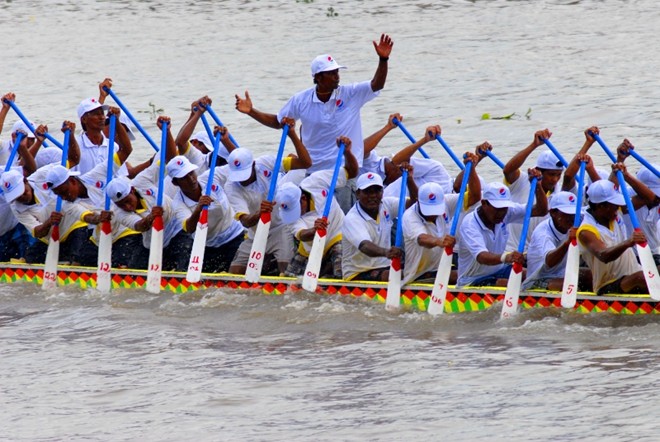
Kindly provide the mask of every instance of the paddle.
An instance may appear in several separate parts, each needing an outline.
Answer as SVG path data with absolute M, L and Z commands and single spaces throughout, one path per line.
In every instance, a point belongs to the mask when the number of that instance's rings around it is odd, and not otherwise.
M 641 263 L 644 275 L 649 291 L 650 296 L 655 300 L 660 300 L 660 276 L 654 260 L 650 248 L 646 242 L 642 244 L 636 244 L 637 255 Z M 641 229 L 635 210 L 630 198 L 623 174 L 619 169 L 616 173 L 620 188 L 625 200 L 627 206 L 630 219 L 635 231 L 640 231 Z M 616 163 L 616 158 L 611 151 L 606 145 L 598 134 L 589 133 L 599 144 L 610 158 L 613 163 Z
M 568 167 L 568 163 L 565 159 L 559 152 L 549 139 L 543 138 L 542 139 L 543 141 L 547 146 L 559 160 L 562 164 L 564 167 Z
M 196 229 L 186 278 L 190 282 L 199 282 L 201 278 L 201 274 L 203 266 L 207 235 L 208 235 L 208 206 L 204 205 L 201 212 Z M 210 196 L 212 190 L 221 134 L 219 132 L 213 139 L 214 149 L 211 158 L 211 163 L 205 193 L 206 196 Z M 204 123 L 207 124 L 206 119 L 204 119 Z
M 399 127 L 404 134 L 410 141 L 413 144 L 417 142 L 417 141 L 410 133 L 403 124 L 403 123 L 398 120 L 399 119 L 393 117 L 392 122 Z M 430 157 L 421 146 L 418 150 L 422 155 L 424 158 L 429 159 Z
M 659 171 L 651 164 L 633 149 L 629 149 L 629 154 L 658 177 L 660 177 L 660 171 Z
M 521 264 L 515 262 L 509 277 L 505 294 L 501 315 L 501 319 L 507 318 L 517 314 L 518 304 L 522 280 L 522 272 L 523 268 Z M 538 179 L 534 176 L 530 183 L 530 188 L 522 231 L 518 247 L 518 252 L 522 254 L 524 251 L 534 199 Z
M 206 105 L 205 107 L 208 112 L 216 123 L 218 125 L 224 127 L 224 125 L 220 119 L 214 111 L 210 105 Z M 231 133 L 230 132 L 229 137 L 229 138 L 232 142 L 238 149 L 239 145 L 233 137 Z M 212 133 L 209 133 L 209 137 L 212 138 Z M 207 128 L 207 133 L 209 130 L 209 128 Z
M 444 250 L 440 260 L 428 307 L 428 314 L 436 315 L 444 313 L 444 305 L 447 293 L 447 288 L 451 272 L 453 255 L 453 247 L 446 247 Z M 455 237 L 458 226 L 458 222 L 463 204 L 465 193 L 470 175 L 472 171 L 473 163 L 469 161 L 465 167 L 457 203 L 454 213 L 449 235 Z
M 577 291 L 579 279 L 579 265 L 580 253 L 576 238 L 573 239 L 569 245 L 566 264 L 565 273 L 562 290 L 561 303 L 562 307 L 567 308 L 574 308 L 577 298 Z M 581 223 L 581 216 L 585 171 L 587 162 L 581 159 L 580 163 L 577 198 L 574 225 L 575 229 L 579 227 Z
M 45 290 L 55 288 L 57 285 L 57 269 L 59 257 L 60 242 L 59 239 L 59 223 L 54 223 L 51 227 L 51 235 L 47 251 L 44 267 L 44 273 L 42 287 Z M 66 168 L 68 155 L 70 135 L 70 130 L 68 127 L 64 132 L 64 140 L 62 144 L 62 156 L 61 165 Z M 55 212 L 61 212 L 62 208 L 62 198 L 58 196 L 57 198 Z
M 318 284 L 319 275 L 322 263 L 326 240 L 327 240 L 327 231 L 324 229 L 317 229 L 315 235 L 304 274 L 302 284 L 303 289 L 311 292 L 315 292 Z M 327 222 L 334 198 L 333 198 L 337 181 L 343 160 L 345 148 L 345 144 L 340 141 L 339 149 L 333 175 L 328 192 L 326 202 L 322 216 L 323 220 Z
M 154 217 L 152 225 L 149 259 L 147 277 L 146 290 L 156 294 L 160 292 L 161 286 L 162 262 L 163 246 L 164 228 L 162 215 Z M 156 206 L 161 207 L 163 202 L 164 184 L 165 169 L 167 145 L 167 135 L 168 121 L 162 121 L 162 132 L 160 153 L 159 176 Z
M 393 257 L 391 261 L 387 291 L 386 304 L 387 310 L 393 310 L 398 309 L 400 305 L 401 285 L 401 257 Z M 402 238 L 403 238 L 402 231 L 403 229 L 402 220 L 406 204 L 406 195 L 408 174 L 408 170 L 403 169 L 401 180 L 401 188 L 399 202 L 397 224 L 397 229 L 395 239 L 395 247 L 401 248 Z
M 153 148 L 154 150 L 159 151 L 158 146 L 145 130 L 126 107 L 112 90 L 104 85 L 103 90 L 109 94 L 120 108 L 131 121 Z
M 504 163 L 495 156 L 496 155 L 489 150 L 481 150 L 479 151 L 487 156 L 496 164 L 502 169 L 505 167 Z
M 106 220 L 101 223 L 98 251 L 97 284 L 97 289 L 103 293 L 109 293 L 111 289 L 112 242 L 112 228 L 110 220 Z M 109 120 L 109 136 L 106 181 L 106 186 L 111 182 L 113 174 L 113 168 L 114 146 L 116 127 L 116 116 L 110 113 Z M 105 211 L 110 211 L 110 199 L 106 193 L 105 200 Z
M 5 166 L 5 172 L 10 170 L 16 155 L 21 142 L 26 135 L 22 132 L 17 131 L 16 135 L 16 139 L 11 151 L 10 156 Z
M 4 99 L 3 101 L 8 104 L 31 131 L 35 134 L 35 128 L 14 102 L 10 100 Z M 52 142 L 61 149 L 63 149 L 63 144 L 61 143 L 46 131 L 43 136 Z M 49 147 L 45 141 L 42 146 Z
M 245 277 L 248 282 L 254 283 L 258 282 L 261 274 L 271 222 L 271 212 L 261 212 L 260 218 L 258 222 L 246 270 Z M 271 180 L 267 201 L 272 204 L 275 194 L 278 176 L 282 160 L 285 145 L 289 129 L 289 125 L 285 125 L 282 129 L 282 134 Z
M 435 137 L 436 139 L 442 146 L 459 168 L 459 169 L 464 170 L 465 168 L 464 164 L 458 159 L 450 147 L 444 140 L 439 133 Z

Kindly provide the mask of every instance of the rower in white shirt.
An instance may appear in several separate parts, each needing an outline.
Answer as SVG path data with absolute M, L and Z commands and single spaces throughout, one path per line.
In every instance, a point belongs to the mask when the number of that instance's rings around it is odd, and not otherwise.
M 403 218 L 403 237 L 405 249 L 405 263 L 402 284 L 420 280 L 433 280 L 438 269 L 443 248 L 455 246 L 456 238 L 449 235 L 452 221 L 459 195 L 452 193 L 446 194 L 442 186 L 437 183 L 430 182 L 420 186 L 418 193 L 418 201 L 405 211 Z M 465 153 L 464 163 L 472 162 L 473 166 L 468 182 L 468 186 L 463 204 L 463 209 L 459 219 L 463 218 L 466 212 L 474 208 L 481 200 L 481 184 L 475 169 L 479 159 L 477 155 L 470 153 Z M 456 281 L 456 272 L 452 272 L 449 282 L 453 285 Z M 462 181 L 463 171 L 457 176 L 457 181 Z
M 526 205 L 514 203 L 508 188 L 502 184 L 490 183 L 482 191 L 482 206 L 466 216 L 460 226 L 458 242 L 459 253 L 457 286 L 506 286 L 511 267 L 514 261 L 524 265 L 524 256 L 516 250 L 511 252 L 506 251 L 506 245 L 510 235 L 508 229 L 511 222 L 523 222 L 525 215 Z M 532 209 L 532 216 L 544 216 L 547 212 L 547 198 L 541 185 L 539 181 L 535 190 L 536 201 Z M 528 169 L 528 179 L 540 178 L 541 173 L 535 169 Z
M 395 257 L 403 256 L 403 249 L 392 246 L 392 231 L 393 221 L 398 211 L 399 203 L 399 198 L 383 198 L 383 181 L 379 175 L 369 172 L 359 176 L 357 180 L 357 202 L 345 216 L 342 233 L 342 245 L 343 249 L 342 266 L 343 277 L 347 280 L 387 281 L 389 277 L 390 260 Z M 411 165 L 404 163 L 400 167 L 405 168 L 409 171 L 408 180 L 408 189 L 410 197 L 406 203 L 406 208 L 417 202 L 417 187 L 414 181 Z

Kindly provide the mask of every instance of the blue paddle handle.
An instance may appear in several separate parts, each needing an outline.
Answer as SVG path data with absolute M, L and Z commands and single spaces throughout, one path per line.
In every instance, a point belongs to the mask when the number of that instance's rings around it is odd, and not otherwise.
M 658 177 L 660 177 L 660 171 L 659 171 L 651 164 L 634 150 L 630 150 L 629 152 L 632 157 L 634 158 L 653 173 Z
M 4 102 L 8 104 L 31 131 L 35 134 L 35 129 L 34 127 L 27 118 L 13 101 L 9 100 L 4 100 Z M 43 135 L 54 144 L 61 149 L 63 148 L 63 145 L 56 139 L 47 132 Z M 43 142 L 44 147 L 48 147 L 47 143 Z
M 201 117 L 202 122 L 204 126 L 206 132 L 210 140 L 214 140 L 216 138 L 211 127 L 210 126 L 206 117 L 203 113 Z
M 282 129 L 282 134 L 274 167 L 273 174 L 271 181 L 267 200 L 272 203 L 275 193 L 277 185 L 277 181 L 283 156 L 284 148 L 288 134 L 289 129 L 289 125 L 284 125 Z
M 332 179 L 328 193 L 326 202 L 323 213 L 323 217 L 327 219 L 332 205 L 336 184 L 341 166 L 344 154 L 345 148 L 345 144 L 342 142 L 340 142 L 337 160 L 336 161 Z
M 594 133 L 590 132 L 590 134 L 598 143 L 613 163 L 617 163 L 617 159 L 612 152 L 604 142 L 599 135 Z
M 505 164 L 494 155 L 490 150 L 485 150 L 487 151 L 481 151 L 492 160 L 496 164 L 502 169 L 504 168 Z
M 395 239 L 395 247 L 401 247 L 402 239 L 402 219 L 404 214 L 406 203 L 407 180 L 408 178 L 408 170 L 403 170 L 401 178 L 401 189 L 399 197 L 399 204 L 397 218 L 397 229 Z
M 465 167 L 458 198 L 457 204 L 453 218 L 452 223 L 450 230 L 450 236 L 455 236 L 457 231 L 458 223 L 463 204 L 465 193 L 470 175 L 473 167 L 473 164 L 470 160 Z
M 5 166 L 5 171 L 11 170 L 10 169 L 15 157 L 20 144 L 25 136 L 22 132 L 18 132 L 16 136 L 16 139 L 13 147 L 12 148 L 10 156 L 6 165 Z
M 576 205 L 576 211 L 574 221 L 574 227 L 578 228 L 581 223 L 581 215 L 583 195 L 585 173 L 586 167 L 586 161 L 580 161 L 580 167 L 578 177 L 579 175 L 578 188 L 577 198 Z
M 112 179 L 113 173 L 114 149 L 115 138 L 116 128 L 116 117 L 114 114 L 110 114 L 109 119 L 108 155 L 106 175 L 106 187 Z M 110 208 L 110 199 L 106 191 L 105 204 L 105 209 L 107 212 Z
M 62 156 L 61 165 L 66 168 L 67 162 L 68 154 L 70 138 L 70 129 L 66 129 L 64 133 L 64 139 L 62 145 Z M 61 212 L 62 206 L 62 198 L 58 196 L 57 198 L 55 212 Z
M 164 190 L 164 183 L 166 156 L 167 147 L 168 129 L 168 123 L 164 121 L 162 124 L 162 131 L 161 140 L 160 155 L 159 176 L 158 185 L 157 202 L 156 206 L 162 206 Z
M 530 191 L 528 197 L 526 210 L 520 240 L 518 247 L 518 252 L 523 254 L 526 241 L 526 238 L 529 226 L 529 222 L 531 218 L 532 206 L 533 206 L 535 193 L 538 179 L 535 176 L 530 182 Z
M 625 200 L 628 211 L 629 216 L 632 224 L 635 229 L 639 229 L 640 225 L 633 205 L 629 194 L 623 174 L 620 170 L 617 170 L 616 173 L 620 188 Z
M 393 118 L 393 123 L 399 127 L 404 134 L 410 141 L 413 144 L 417 142 L 417 141 L 410 133 L 403 124 L 403 123 L 398 120 L 397 118 Z M 429 159 L 430 157 L 421 146 L 418 150 L 421 153 L 424 158 Z
M 559 160 L 562 164 L 564 167 L 568 167 L 568 164 L 564 157 L 563 157 L 549 139 L 543 139 L 544 142 L 547 146 Z
M 209 169 L 209 175 L 205 191 L 205 195 L 210 196 L 214 179 L 214 174 L 216 166 L 219 148 L 220 139 L 221 135 L 219 132 L 217 135 L 213 137 L 213 144 L 214 150 L 211 156 L 211 163 Z
M 112 90 L 106 86 L 103 86 L 104 91 L 108 93 L 136 127 L 153 148 L 157 151 L 159 150 L 158 146 L 141 125 L 126 107 Z
M 220 119 L 214 111 L 210 105 L 209 105 L 205 107 L 217 125 L 221 126 L 225 126 L 224 125 Z M 239 145 L 233 137 L 231 133 L 230 132 L 229 137 L 229 138 L 232 142 L 238 149 Z
M 465 168 L 464 164 L 458 159 L 450 147 L 438 133 L 435 138 L 442 146 L 456 164 L 459 168 L 459 169 L 464 170 Z

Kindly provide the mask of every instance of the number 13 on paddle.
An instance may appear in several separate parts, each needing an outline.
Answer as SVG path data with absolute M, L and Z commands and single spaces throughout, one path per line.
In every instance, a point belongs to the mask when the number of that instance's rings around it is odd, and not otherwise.
M 262 211 L 259 219 L 254 237 L 252 246 L 247 265 L 245 276 L 246 282 L 255 283 L 260 279 L 264 259 L 271 222 L 271 213 Z M 289 125 L 284 125 L 273 172 L 270 185 L 267 201 L 272 204 L 275 193 L 279 172 L 289 128 Z

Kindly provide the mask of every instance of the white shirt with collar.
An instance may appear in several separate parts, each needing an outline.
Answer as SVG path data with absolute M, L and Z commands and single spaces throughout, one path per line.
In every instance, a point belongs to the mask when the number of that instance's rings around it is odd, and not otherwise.
M 96 145 L 90 140 L 85 132 L 82 132 L 75 136 L 80 149 L 80 163 L 70 169 L 74 171 L 79 171 L 83 175 L 88 172 L 100 163 L 107 164 L 109 140 L 102 132 L 103 139 L 101 145 Z M 119 149 L 115 139 L 115 152 Z
M 527 277 L 523 285 L 524 290 L 531 287 L 536 280 L 550 278 L 556 278 L 560 279 L 564 277 L 567 258 L 567 253 L 563 258 L 555 267 L 548 267 L 545 262 L 546 255 L 554 250 L 567 240 L 568 232 L 562 233 L 557 230 L 551 216 L 540 223 L 533 232 L 531 237 L 527 254 Z
M 489 229 L 480 218 L 478 209 L 466 215 L 459 229 L 460 233 L 458 239 L 458 277 L 457 286 L 466 286 L 480 278 L 494 273 L 504 268 L 506 264 L 490 265 L 479 264 L 477 257 L 482 251 L 500 255 L 504 252 L 509 236 L 509 224 L 513 222 L 523 222 L 527 205 L 517 204 L 509 208 L 502 223 L 495 225 L 494 230 Z
M 342 233 L 342 271 L 344 279 L 349 280 L 353 279 L 357 274 L 374 269 L 389 267 L 390 259 L 383 257 L 370 257 L 360 251 L 359 246 L 363 241 L 368 240 L 380 247 L 388 249 L 392 246 L 391 241 L 391 229 L 398 210 L 399 198 L 383 198 L 376 220 L 362 210 L 358 201 L 349 211 L 344 218 Z

